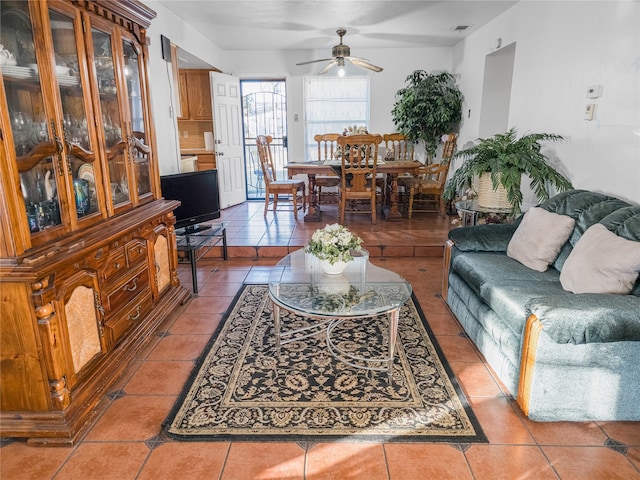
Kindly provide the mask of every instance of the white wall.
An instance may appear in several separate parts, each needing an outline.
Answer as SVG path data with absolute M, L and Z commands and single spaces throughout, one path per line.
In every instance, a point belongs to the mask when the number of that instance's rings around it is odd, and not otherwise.
M 327 51 L 297 50 L 288 51 L 226 51 L 227 65 L 227 72 L 242 78 L 285 78 L 287 86 L 289 151 L 289 161 L 300 161 L 304 154 L 303 93 L 303 80 L 305 76 L 314 75 L 323 67 L 325 63 L 297 66 L 295 64 L 307 60 L 326 57 Z M 404 49 L 380 49 L 374 50 L 360 49 L 354 54 L 368 59 L 374 64 L 382 66 L 384 70 L 379 73 L 370 73 L 370 119 L 369 132 L 382 134 L 396 131 L 391 115 L 396 91 L 405 86 L 405 78 L 416 69 L 431 71 L 451 70 L 451 48 L 406 48 Z M 299 121 L 294 123 L 294 117 L 297 113 Z M 421 157 L 422 148 L 416 152 Z
M 517 127 L 520 132 L 548 132 L 562 134 L 566 139 L 565 143 L 546 146 L 545 151 L 556 165 L 569 176 L 575 187 L 605 192 L 635 202 L 640 202 L 640 5 L 637 1 L 525 1 L 520 2 L 500 16 L 452 48 L 397 49 L 361 50 L 354 53 L 384 67 L 383 73 L 371 74 L 371 131 L 383 133 L 394 130 L 391 113 L 396 91 L 405 85 L 404 79 L 415 69 L 455 71 L 464 99 L 463 122 L 458 145 L 462 147 L 478 137 L 483 84 L 485 56 L 495 50 L 496 39 L 501 37 L 503 46 L 516 42 L 516 54 L 508 125 Z M 303 156 L 303 123 L 302 78 L 318 71 L 319 65 L 295 66 L 297 62 L 326 56 L 327 51 L 222 51 L 195 32 L 155 0 L 144 0 L 158 15 L 148 31 L 152 41 L 150 49 L 151 92 L 161 174 L 177 171 L 178 142 L 175 119 L 169 116 L 171 82 L 166 64 L 161 57 L 160 34 L 164 34 L 174 43 L 225 72 L 244 78 L 284 77 L 287 82 L 290 161 Z M 596 100 L 586 99 L 587 86 L 594 84 L 603 85 L 603 95 Z M 586 103 L 597 103 L 595 120 L 589 122 L 582 119 Z M 298 114 L 299 122 L 293 122 L 293 114 Z M 531 198 L 526 198 L 529 205 L 536 202 Z
M 188 51 L 208 63 L 219 68 L 224 68 L 224 53 L 216 46 L 189 27 L 178 17 L 155 0 L 145 0 L 144 3 L 158 13 L 147 32 L 152 42 L 149 48 L 149 66 L 150 88 L 153 117 L 156 131 L 157 151 L 160 173 L 164 175 L 179 172 L 179 142 L 176 119 L 169 111 L 175 111 L 172 92 L 179 86 L 173 84 L 170 64 L 162 59 L 161 35 L 168 37 L 172 43 Z
M 517 42 L 508 126 L 516 126 L 520 132 L 541 132 L 556 133 L 565 137 L 565 142 L 546 146 L 545 151 L 556 165 L 569 176 L 575 187 L 604 192 L 634 202 L 640 202 L 640 3 L 628 1 L 587 2 L 564 1 L 544 2 L 522 1 L 453 48 L 453 68 L 459 75 L 459 83 L 465 98 L 465 116 L 460 136 L 459 147 L 478 137 L 485 56 L 492 52 L 498 37 L 504 46 Z M 595 84 L 603 85 L 602 97 L 595 99 L 586 98 L 587 86 Z M 586 103 L 596 103 L 596 115 L 593 121 L 583 120 Z M 530 196 L 527 203 L 536 204 Z

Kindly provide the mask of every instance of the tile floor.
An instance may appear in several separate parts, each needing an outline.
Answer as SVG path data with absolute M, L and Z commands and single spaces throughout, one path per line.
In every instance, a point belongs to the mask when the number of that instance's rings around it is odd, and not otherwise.
M 208 258 L 199 261 L 200 294 L 166 320 L 97 409 L 97 419 L 81 441 L 74 447 L 41 448 L 27 446 L 24 442 L 3 439 L 0 450 L 0 479 L 5 480 L 69 480 L 278 479 L 393 479 L 473 479 L 477 480 L 572 479 L 587 480 L 640 479 L 640 422 L 537 423 L 526 420 L 466 338 L 440 298 L 442 262 L 438 254 L 452 220 L 425 214 L 395 223 L 380 221 L 375 227 L 362 220 L 347 223 L 365 239 L 365 245 L 372 253 L 372 262 L 398 272 L 410 280 L 441 347 L 454 370 L 488 438 L 489 444 L 460 445 L 438 444 L 395 444 L 321 443 L 305 450 L 294 443 L 222 443 L 176 442 L 165 439 L 160 433 L 160 426 L 177 397 L 196 360 L 242 283 L 263 283 L 282 252 L 301 246 L 319 225 L 293 221 L 291 213 L 280 212 L 263 219 L 262 204 L 253 203 L 225 210 L 222 219 L 229 221 L 230 259 Z M 190 288 L 190 272 L 187 265 L 180 265 L 180 279 Z M 329 205 L 325 220 L 331 224 L 336 218 Z

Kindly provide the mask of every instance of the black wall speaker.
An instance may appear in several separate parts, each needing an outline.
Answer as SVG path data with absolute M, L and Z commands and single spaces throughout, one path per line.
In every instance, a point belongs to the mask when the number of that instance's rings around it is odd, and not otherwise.
M 162 59 L 163 58 L 166 62 L 171 62 L 171 44 L 169 39 L 163 35 L 161 35 Z

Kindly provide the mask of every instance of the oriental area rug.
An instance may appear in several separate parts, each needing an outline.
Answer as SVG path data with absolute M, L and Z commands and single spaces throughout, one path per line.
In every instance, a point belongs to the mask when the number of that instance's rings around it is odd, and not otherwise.
M 333 356 L 327 347 L 326 331 L 282 345 L 279 356 L 275 342 L 272 306 L 266 285 L 245 285 L 202 354 L 176 403 L 163 424 L 164 431 L 169 437 L 184 441 L 280 441 L 307 442 L 333 441 L 380 442 L 438 442 L 461 443 L 486 442 L 486 438 L 435 340 L 417 300 L 413 296 L 401 309 L 392 376 L 386 371 L 372 371 L 347 365 Z M 385 315 L 343 322 L 331 332 L 331 339 L 347 348 L 351 345 L 372 350 L 371 355 L 383 356 L 386 348 L 388 323 Z M 317 321 L 282 311 L 281 315 L 283 332 L 289 326 Z

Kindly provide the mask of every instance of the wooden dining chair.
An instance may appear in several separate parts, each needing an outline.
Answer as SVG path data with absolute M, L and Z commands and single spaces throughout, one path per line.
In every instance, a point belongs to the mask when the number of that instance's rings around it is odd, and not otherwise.
M 385 143 L 385 161 L 399 161 L 414 162 L 414 144 L 403 134 L 399 133 L 383 134 L 383 140 Z
M 357 135 L 341 136 L 336 141 L 341 148 L 341 183 L 338 190 L 339 202 L 340 223 L 344 224 L 347 202 L 353 202 L 355 207 L 361 207 L 364 202 L 368 203 L 368 210 L 353 208 L 349 213 L 356 213 L 371 214 L 372 225 L 376 223 L 376 176 L 378 149 L 383 137 L 377 134 L 355 134 Z
M 418 175 L 408 181 L 405 185 L 408 190 L 408 204 L 407 215 L 411 219 L 414 212 L 425 212 L 438 213 L 444 216 L 444 203 L 442 200 L 450 161 L 446 160 L 441 163 L 435 163 L 421 167 Z
M 414 143 L 407 138 L 405 134 L 399 133 L 392 133 L 390 134 L 384 134 L 383 138 L 385 149 L 384 161 L 414 162 Z M 398 186 L 401 198 L 403 198 L 408 191 L 404 180 L 413 178 L 413 175 L 403 175 L 398 177 Z M 384 189 L 385 199 L 391 187 L 387 184 Z
M 337 138 L 343 135 L 337 133 L 329 133 L 325 134 L 318 134 L 314 136 L 314 140 L 317 142 L 318 156 L 318 161 L 326 161 L 334 159 L 334 155 L 337 149 Z M 317 203 L 319 204 L 323 203 L 322 192 L 322 188 L 326 188 L 337 187 L 340 183 L 340 178 L 336 176 L 324 175 L 317 175 L 315 178 L 315 184 L 317 191 Z
M 407 192 L 407 204 L 408 202 L 407 214 L 408 218 L 412 218 L 413 212 L 434 212 L 444 216 L 444 203 L 442 199 L 446 183 L 451 158 L 455 152 L 457 138 L 457 134 L 452 133 L 448 135 L 444 143 L 442 153 L 442 158 L 440 163 L 435 163 L 422 167 L 416 177 L 404 181 Z
M 271 195 L 273 195 L 273 211 L 277 211 L 278 201 L 278 196 L 285 194 L 290 195 L 292 200 L 292 206 L 295 219 L 297 220 L 297 212 L 301 207 L 303 211 L 306 209 L 306 185 L 304 181 L 291 179 L 281 180 L 277 180 L 276 171 L 274 167 L 272 154 L 270 145 L 273 137 L 269 136 L 259 135 L 256 139 L 257 150 L 265 184 L 265 202 L 264 215 L 266 218 Z M 302 207 L 298 206 L 298 192 L 300 192 L 302 197 Z

